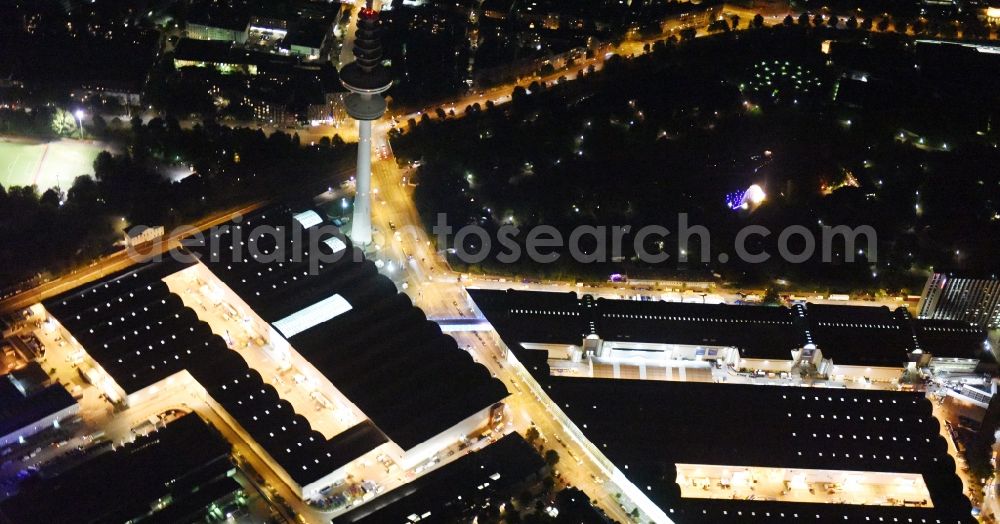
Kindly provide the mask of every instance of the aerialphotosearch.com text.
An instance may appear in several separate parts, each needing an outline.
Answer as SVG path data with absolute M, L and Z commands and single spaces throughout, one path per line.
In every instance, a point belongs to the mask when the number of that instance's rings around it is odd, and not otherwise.
M 677 261 L 683 263 L 691 258 L 706 262 L 711 259 L 712 248 L 711 233 L 706 226 L 690 224 L 687 213 L 679 213 L 673 230 L 663 225 L 648 225 L 637 228 L 630 226 L 577 225 L 567 234 L 551 225 L 539 225 L 523 230 L 512 224 L 503 224 L 492 233 L 479 225 L 471 224 L 455 227 L 449 224 L 445 213 L 440 213 L 432 230 L 439 246 L 451 246 L 448 252 L 464 263 L 477 264 L 492 256 L 499 262 L 512 264 L 521 261 L 525 256 L 533 262 L 544 264 L 554 262 L 566 254 L 579 264 L 620 261 L 628 252 L 644 263 L 655 264 L 666 262 L 672 256 L 662 249 L 650 248 L 677 239 Z M 826 263 L 837 261 L 853 262 L 856 250 L 863 252 L 867 261 L 874 262 L 877 258 L 877 234 L 872 226 L 823 226 L 819 234 L 802 225 L 787 226 L 776 232 L 762 225 L 748 225 L 739 230 L 734 238 L 731 252 L 743 263 L 765 263 L 775 254 L 788 263 L 802 263 L 815 259 L 818 248 L 820 261 Z M 731 256 L 728 251 L 717 251 L 714 259 L 720 263 L 731 262 Z M 762 245 L 774 245 L 776 253 L 772 253 Z M 688 247 L 692 245 L 699 247 L 698 254 Z

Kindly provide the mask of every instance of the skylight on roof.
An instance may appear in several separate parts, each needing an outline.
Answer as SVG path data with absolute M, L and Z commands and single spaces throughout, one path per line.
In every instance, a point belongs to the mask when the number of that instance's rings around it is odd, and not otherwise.
M 336 317 L 352 309 L 351 305 L 338 293 L 330 297 L 300 310 L 272 324 L 286 339 Z
M 301 224 L 303 228 L 307 229 L 322 223 L 323 221 L 319 214 L 312 210 L 309 210 L 295 215 L 292 217 Z
M 333 254 L 335 254 L 345 249 L 346 249 L 346 244 L 340 239 L 336 237 L 332 236 L 331 237 L 323 241 L 332 251 Z

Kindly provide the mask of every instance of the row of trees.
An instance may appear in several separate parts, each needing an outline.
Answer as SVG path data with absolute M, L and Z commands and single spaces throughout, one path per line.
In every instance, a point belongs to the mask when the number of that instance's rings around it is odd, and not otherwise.
M 911 33 L 917 36 L 953 38 L 988 39 L 991 31 L 989 26 L 976 18 L 949 21 L 920 18 L 893 17 L 887 16 L 880 17 L 876 20 L 871 17 L 859 18 L 855 16 L 841 17 L 830 15 L 801 13 L 797 18 L 787 15 L 782 22 L 783 27 L 808 27 L 872 31 L 886 32 L 891 30 L 898 33 Z M 739 29 L 742 18 L 738 15 L 733 15 L 728 18 L 721 18 L 710 23 L 707 29 L 710 33 L 726 32 Z M 764 18 L 758 14 L 745 24 L 748 29 L 758 29 L 764 27 Z

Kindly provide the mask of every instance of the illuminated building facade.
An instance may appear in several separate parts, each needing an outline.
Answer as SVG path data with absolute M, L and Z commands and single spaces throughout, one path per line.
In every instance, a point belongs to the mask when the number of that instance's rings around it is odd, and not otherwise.
M 933 273 L 925 284 L 918 310 L 918 318 L 966 321 L 983 328 L 992 329 L 1000 327 L 1000 280 L 993 275 L 976 277 L 952 273 Z

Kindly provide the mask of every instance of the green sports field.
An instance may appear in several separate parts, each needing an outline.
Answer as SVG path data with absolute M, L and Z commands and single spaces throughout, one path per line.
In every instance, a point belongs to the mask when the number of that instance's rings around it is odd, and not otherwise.
M 107 147 L 97 143 L 65 140 L 43 143 L 9 140 L 0 137 L 0 184 L 6 188 L 17 185 L 37 185 L 39 192 L 57 186 L 67 190 L 76 176 L 93 173 L 93 162 L 97 154 Z

